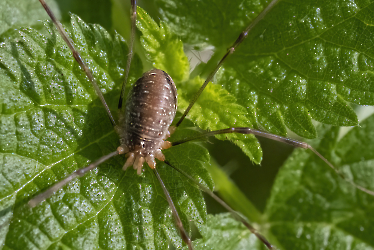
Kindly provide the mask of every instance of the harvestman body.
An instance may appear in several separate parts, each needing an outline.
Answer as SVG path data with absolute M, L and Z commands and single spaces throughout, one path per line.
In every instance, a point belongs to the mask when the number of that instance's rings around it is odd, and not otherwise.
M 177 107 L 177 91 L 174 83 L 170 76 L 165 72 L 156 68 L 145 73 L 137 81 L 130 92 L 126 101 L 125 112 L 120 113 L 119 124 L 115 128 L 120 137 L 121 146 L 117 149 L 123 153 L 128 153 L 128 157 L 123 169 L 126 170 L 129 166 L 133 165 L 139 175 L 145 160 L 152 169 L 156 167 L 155 158 L 164 162 L 165 158 L 161 150 L 171 147 L 171 143 L 163 140 L 170 136 L 169 128 L 175 116 Z
M 30 200 L 29 205 L 33 207 L 50 196 L 56 191 L 73 179 L 83 175 L 111 157 L 121 154 L 126 154 L 127 159 L 123 167 L 123 171 L 132 165 L 139 175 L 145 162 L 150 166 L 160 183 L 166 197 L 183 240 L 188 245 L 189 249 L 193 249 L 192 243 L 184 228 L 170 195 L 157 171 L 155 159 L 163 161 L 191 180 L 204 191 L 210 195 L 228 210 L 265 244 L 270 250 L 274 247 L 248 223 L 243 217 L 233 210 L 217 196 L 184 172 L 172 166 L 166 160 L 161 150 L 189 141 L 219 134 L 233 133 L 252 134 L 283 142 L 293 146 L 312 150 L 318 156 L 340 176 L 352 185 L 373 196 L 374 192 L 357 185 L 343 176 L 336 168 L 314 149 L 306 143 L 248 128 L 230 128 L 208 132 L 196 137 L 172 143 L 165 141 L 176 128 L 170 126 L 175 116 L 177 107 L 177 92 L 174 82 L 166 72 L 158 69 L 154 69 L 144 73 L 142 77 L 138 79 L 128 96 L 124 110 L 122 106 L 123 95 L 128 76 L 133 53 L 136 13 L 136 0 L 132 0 L 131 30 L 130 51 L 128 59 L 125 78 L 118 106 L 121 110 L 118 125 L 114 120 L 103 96 L 92 74 L 69 39 L 61 25 L 56 19 L 44 0 L 39 0 L 49 15 L 72 52 L 74 57 L 86 73 L 102 103 L 116 131 L 120 137 L 120 145 L 116 151 L 102 157 L 95 162 L 84 168 L 80 169 L 42 193 Z M 186 116 L 199 96 L 229 55 L 233 53 L 238 45 L 247 37 L 248 33 L 269 11 L 279 0 L 273 0 L 262 12 L 240 35 L 208 77 L 176 125 L 178 127 Z

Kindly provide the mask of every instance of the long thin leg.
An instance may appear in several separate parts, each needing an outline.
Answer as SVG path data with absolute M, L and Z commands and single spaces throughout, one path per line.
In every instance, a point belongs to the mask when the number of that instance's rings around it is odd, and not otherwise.
M 249 223 L 247 221 L 243 216 L 236 211 L 231 208 L 231 207 L 215 194 L 203 185 L 197 181 L 192 177 L 182 170 L 177 168 L 165 160 L 164 162 L 171 167 L 189 179 L 201 189 L 201 190 L 205 192 L 209 195 L 219 203 L 227 210 L 232 214 L 235 219 L 241 222 L 260 240 L 265 244 L 268 249 L 273 249 L 273 246 L 268 242 L 266 238 L 262 235 Z
M 91 82 L 95 90 L 95 91 L 103 105 L 106 110 L 108 116 L 113 126 L 116 126 L 116 124 L 108 106 L 100 89 L 90 70 L 86 64 L 83 61 L 79 53 L 75 48 L 69 37 L 63 28 L 61 24 L 56 18 L 49 7 L 44 0 L 39 0 L 42 5 L 53 22 L 58 30 L 61 36 L 66 43 L 73 54 L 73 56 L 87 76 Z
M 30 207 L 34 207 L 38 205 L 39 203 L 48 198 L 55 192 L 60 189 L 65 185 L 75 178 L 84 176 L 86 173 L 92 170 L 97 167 L 102 163 L 111 158 L 119 154 L 119 151 L 115 151 L 102 157 L 95 162 L 84 168 L 79 169 L 74 172 L 73 173 L 51 187 L 42 193 L 38 195 L 31 199 L 28 203 Z
M 341 177 L 342 179 L 350 184 L 356 188 L 370 195 L 374 196 L 374 191 L 369 190 L 355 183 L 351 180 L 346 178 L 344 174 L 340 171 L 331 163 L 316 150 L 311 146 L 305 142 L 300 141 L 272 134 L 258 130 L 246 127 L 234 127 L 220 130 L 212 131 L 201 134 L 201 135 L 186 139 L 171 143 L 173 147 L 174 146 L 190 141 L 208 137 L 219 134 L 237 133 L 244 134 L 251 134 L 262 137 L 277 141 L 296 147 L 307 149 L 309 149 L 316 155 L 326 163 L 329 167 L 335 171 L 337 175 Z
M 179 230 L 182 238 L 185 243 L 187 244 L 189 249 L 192 250 L 193 250 L 191 239 L 189 237 L 183 226 L 182 222 L 180 218 L 173 202 L 171 198 L 170 194 L 167 189 L 162 180 L 156 168 L 154 168 L 153 171 L 160 183 L 168 203 L 169 203 L 170 208 L 171 208 L 174 219 Z
M 136 20 L 137 14 L 137 5 L 136 0 L 131 0 L 132 11 L 131 16 L 131 31 L 129 48 L 129 52 L 126 67 L 126 71 L 124 81 L 122 87 L 119 101 L 118 105 L 118 109 L 121 109 L 124 97 L 126 84 L 127 84 L 128 77 L 133 56 L 134 43 L 135 39 Z
M 224 62 L 235 50 L 245 39 L 248 35 L 248 34 L 259 21 L 264 18 L 269 11 L 276 5 L 279 0 L 273 0 L 246 28 L 239 36 L 229 49 L 228 49 L 226 53 L 223 57 L 219 62 L 215 68 L 209 75 L 199 90 L 191 101 L 189 105 L 180 119 L 177 123 L 176 126 L 177 127 L 180 125 L 191 109 L 196 101 L 203 91 L 207 85 L 212 79 L 216 73 L 220 68 Z

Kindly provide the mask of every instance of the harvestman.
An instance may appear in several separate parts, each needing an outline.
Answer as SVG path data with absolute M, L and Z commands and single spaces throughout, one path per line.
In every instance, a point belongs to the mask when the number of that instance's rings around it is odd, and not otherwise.
M 118 125 L 115 121 L 91 71 L 83 61 L 68 36 L 47 5 L 44 0 L 39 0 L 57 28 L 60 34 L 72 52 L 75 59 L 90 80 L 95 90 L 104 107 L 113 126 L 120 138 L 120 145 L 116 151 L 102 157 L 95 162 L 86 167 L 76 171 L 64 179 L 29 201 L 29 205 L 33 207 L 52 195 L 56 191 L 72 180 L 85 174 L 107 160 L 119 154 L 126 154 L 127 159 L 123 167 L 124 171 L 132 165 L 140 176 L 144 161 L 148 164 L 159 181 L 170 207 L 183 241 L 188 245 L 189 249 L 193 249 L 191 240 L 184 228 L 180 218 L 168 191 L 165 186 L 157 170 L 155 158 L 162 161 L 191 180 L 202 190 L 208 193 L 229 211 L 265 244 L 270 250 L 274 247 L 248 223 L 240 214 L 236 212 L 212 192 L 183 171 L 174 167 L 166 160 L 161 150 L 190 141 L 215 135 L 231 133 L 251 134 L 279 141 L 293 146 L 311 150 L 339 175 L 343 179 L 355 187 L 369 194 L 374 196 L 374 192 L 357 185 L 343 176 L 332 164 L 313 148 L 306 143 L 245 127 L 235 127 L 214 131 L 207 132 L 195 137 L 171 143 L 166 140 L 171 133 L 181 124 L 206 86 L 212 79 L 225 60 L 229 57 L 242 42 L 254 26 L 277 4 L 278 0 L 273 0 L 247 28 L 242 32 L 207 78 L 176 125 L 170 126 L 175 116 L 177 104 L 177 94 L 175 85 L 170 76 L 162 70 L 154 69 L 145 73 L 139 78 L 130 92 L 126 101 L 126 105 L 122 106 L 127 81 L 132 60 L 135 35 L 136 8 L 137 8 L 136 0 L 131 0 L 132 9 L 131 20 L 131 35 L 125 77 L 120 96 L 118 107 L 121 111 Z M 156 118 L 163 121 L 154 126 Z M 147 117 L 147 122 L 142 121 L 141 117 Z

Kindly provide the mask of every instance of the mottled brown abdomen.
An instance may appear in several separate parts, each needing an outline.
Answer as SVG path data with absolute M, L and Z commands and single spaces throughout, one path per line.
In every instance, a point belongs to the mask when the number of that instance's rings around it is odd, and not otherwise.
M 177 91 L 174 83 L 170 76 L 165 71 L 154 69 L 145 73 L 137 81 L 128 95 L 125 106 L 120 115 L 120 124 L 117 130 L 120 136 L 120 142 L 122 147 L 128 149 L 129 157 L 124 167 L 125 168 L 133 164 L 140 175 L 141 166 L 145 160 L 152 167 L 154 167 L 154 157 L 164 159 L 161 151 L 164 147 L 164 140 L 169 134 L 168 130 L 175 116 L 177 105 Z

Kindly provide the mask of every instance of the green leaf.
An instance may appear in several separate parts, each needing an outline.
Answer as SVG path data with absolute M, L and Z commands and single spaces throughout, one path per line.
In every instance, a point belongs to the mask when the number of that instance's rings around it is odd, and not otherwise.
M 313 119 L 324 123 L 341 126 L 357 125 L 357 117 L 346 101 L 370 106 L 374 103 L 372 81 L 372 59 L 373 49 L 370 35 L 373 31 L 370 18 L 367 18 L 373 7 L 371 1 L 362 1 L 352 5 L 342 1 L 280 1 L 277 5 L 258 23 L 224 66 L 225 70 L 216 80 L 217 84 L 221 85 L 237 98 L 237 103 L 246 108 L 251 125 L 282 135 L 286 135 L 286 127 L 301 136 L 309 138 L 317 137 L 311 121 Z M 223 51 L 231 45 L 238 35 L 260 12 L 270 1 L 183 1 L 159 0 L 158 3 L 161 7 L 161 19 L 169 23 L 172 29 L 185 43 L 215 46 L 214 62 L 208 63 L 206 70 L 211 70 L 210 64 L 215 64 Z M 213 10 L 208 13 L 200 10 Z
M 54 28 L 48 23 L 50 35 L 46 38 L 31 30 L 22 30 L 1 45 L 0 54 L 0 149 L 1 153 L 0 174 L 0 244 L 4 249 L 59 248 L 67 247 L 75 249 L 166 248 L 170 242 L 179 248 L 183 245 L 160 187 L 149 168 L 139 177 L 132 170 L 122 171 L 123 157 L 114 158 L 83 178 L 76 180 L 34 209 L 26 207 L 27 201 L 73 171 L 116 149 L 119 140 L 89 82 L 79 68 Z M 218 73 L 213 84 L 209 84 L 182 126 L 192 126 L 191 121 L 203 129 L 216 129 L 234 126 L 258 127 L 284 136 L 289 129 L 304 137 L 315 138 L 317 133 L 311 119 L 335 125 L 353 125 L 357 123 L 356 115 L 347 103 L 371 104 L 371 4 L 363 2 L 348 6 L 345 2 L 311 1 L 295 2 L 281 1 L 255 28 Z M 307 153 L 295 153 L 279 176 L 266 210 L 256 228 L 280 249 L 321 249 L 327 241 L 335 250 L 351 239 L 353 249 L 372 248 L 370 221 L 362 218 L 371 218 L 372 199 L 362 194 L 337 178 L 326 166 Z M 143 13 L 144 20 L 149 20 L 149 26 L 137 24 L 142 33 L 141 41 L 151 63 L 166 70 L 177 80 L 179 111 L 183 112 L 203 79 L 246 25 L 257 16 L 268 2 L 224 1 L 213 1 L 188 2 L 176 1 L 160 8 L 161 29 Z M 234 249 L 262 245 L 240 225 L 223 216 L 206 220 L 205 202 L 196 187 L 168 167 L 158 163 L 158 167 L 188 231 L 192 219 L 203 238 L 196 242 L 197 247 L 208 242 L 214 250 L 222 246 Z M 127 47 L 121 37 L 115 34 L 111 36 L 99 26 L 86 26 L 80 21 L 74 20 L 73 40 L 94 73 L 111 109 L 115 111 L 126 61 Z M 342 139 L 346 148 L 335 145 L 336 135 L 327 136 L 318 149 L 344 169 L 359 167 L 363 157 L 370 157 L 369 129 L 358 139 Z M 207 150 L 196 143 L 177 146 L 164 152 L 172 164 L 185 170 L 200 182 L 212 189 L 213 184 L 206 169 L 209 161 Z M 213 45 L 216 51 L 211 61 L 198 67 L 190 75 L 179 39 L 195 47 Z M 253 161 L 259 162 L 262 155 L 257 141 L 252 137 L 238 137 L 233 139 Z M 369 160 L 363 172 L 352 171 L 355 182 L 371 189 L 371 165 Z M 131 71 L 130 84 L 142 73 L 146 63 L 135 56 Z M 183 127 L 170 140 L 175 140 L 196 134 L 196 130 Z M 117 12 L 118 2 L 114 0 L 107 18 L 113 21 Z M 238 235 L 243 235 L 243 241 L 234 241 Z M 121 20 L 111 25 L 118 27 Z M 173 19 L 168 12 L 177 14 Z M 232 238 L 224 241 L 225 234 Z M 352 158 L 356 165 L 349 165 Z M 317 165 L 325 170 L 314 169 Z
M 27 1 L 21 0 L 4 0 L 0 2 L 0 8 L 1 12 L 0 19 L 0 35 L 9 30 L 23 26 L 32 26 L 37 24 L 37 19 L 42 19 L 44 20 L 48 18 L 48 16 L 38 0 L 31 0 Z M 57 18 L 59 15 L 58 9 L 55 1 L 51 1 L 50 4 Z
M 353 249 L 374 249 L 374 242 L 371 236 L 373 231 L 372 211 L 374 204 L 374 197 L 360 191 L 340 178 L 317 157 L 310 152 L 297 149 L 283 166 L 273 187 L 272 195 L 267 205 L 265 213 L 271 226 L 269 230 L 279 243 L 279 247 L 286 249 L 296 247 L 304 249 L 319 249 L 327 246 L 332 249 L 348 248 Z M 373 153 L 362 149 L 364 145 L 373 145 L 374 141 L 373 132 L 374 116 L 372 115 L 361 123 L 361 127 L 356 127 L 336 143 L 338 135 L 338 128 L 333 128 L 327 131 L 324 138 L 316 148 L 319 152 L 323 152 L 346 176 L 357 184 L 373 191 L 374 186 L 372 181 L 374 177 L 373 166 Z M 368 152 L 363 156 L 362 152 Z
M 2 91 L 0 97 L 2 101 L 1 132 L 1 207 L 3 224 L 0 239 L 5 249 L 55 248 L 65 246 L 75 249 L 114 248 L 121 246 L 151 248 L 165 248 L 170 240 L 176 246 L 182 246 L 182 241 L 175 227 L 172 215 L 157 179 L 147 167 L 140 177 L 133 171 L 121 171 L 125 157 L 117 157 L 104 163 L 100 168 L 69 184 L 43 203 L 32 209 L 27 204 L 28 200 L 78 168 L 83 167 L 100 156 L 116 150 L 118 138 L 111 125 L 87 78 L 76 63 L 66 45 L 49 22 L 50 37 L 45 37 L 31 28 L 18 31 L 19 36 L 2 44 L 0 53 Z M 73 15 L 69 34 L 85 60 L 94 73 L 97 81 L 111 109 L 116 111 L 128 50 L 125 41 L 118 35 L 112 37 L 100 26 L 87 24 Z M 158 163 L 158 168 L 186 227 L 189 232 L 189 219 L 200 224 L 205 222 L 206 210 L 201 191 L 162 163 Z M 164 151 L 167 158 L 175 166 L 183 169 L 212 189 L 213 184 L 207 171 L 203 166 L 210 163 L 207 150 L 196 144 L 190 143 Z M 130 76 L 130 85 L 143 72 L 139 58 L 135 57 Z M 182 128 L 176 135 L 184 133 Z
M 255 227 L 263 234 L 279 249 L 374 249 L 374 241 L 372 237 L 374 229 L 373 217 L 374 197 L 367 194 L 357 189 L 336 175 L 323 161 L 310 151 L 302 149 L 296 149 L 281 168 L 273 186 L 272 192 L 261 221 L 256 221 Z M 367 189 L 374 190 L 373 180 L 374 174 L 373 166 L 374 152 L 370 149 L 374 143 L 374 114 L 361 123 L 361 127 L 355 127 L 339 141 L 337 141 L 339 129 L 335 127 L 330 129 L 324 128 L 324 137 L 315 148 L 321 152 L 351 180 Z M 203 228 L 202 233 L 203 239 L 198 239 L 195 246 L 218 249 L 222 246 L 232 249 L 262 249 L 248 235 L 248 229 L 224 215 L 220 215 L 221 219 L 208 217 L 207 223 Z M 221 186 L 223 192 L 227 192 L 226 186 Z M 227 246 L 226 240 L 233 242 Z M 245 241 L 245 246 L 239 245 Z M 362 152 L 366 152 L 363 157 Z
M 189 62 L 183 50 L 183 43 L 177 38 L 175 34 L 171 33 L 169 27 L 162 22 L 158 24 L 143 10 L 139 6 L 137 12 L 138 10 L 137 28 L 142 32 L 141 43 L 147 54 L 147 59 L 151 61 L 154 68 L 162 69 L 170 74 L 175 82 L 179 83 L 187 80 L 189 76 Z
M 142 32 L 141 42 L 147 53 L 149 61 L 152 61 L 155 68 L 159 68 L 169 73 L 176 83 L 179 89 L 178 102 L 178 110 L 182 113 L 186 110 L 190 101 L 204 81 L 199 76 L 189 80 L 189 65 L 188 60 L 183 51 L 182 44 L 180 40 L 175 36 L 163 22 L 160 23 L 160 27 L 140 8 L 138 8 L 138 27 Z M 209 85 L 204 91 L 189 114 L 188 118 L 204 130 L 215 130 L 222 129 L 234 126 L 245 127 L 247 123 L 246 111 L 241 106 L 236 104 L 236 99 L 219 86 L 213 85 Z M 230 139 L 245 152 L 245 154 L 255 162 L 259 164 L 262 158 L 262 153 L 258 142 L 253 135 L 242 135 L 235 134 L 231 135 L 221 135 L 216 137 L 222 139 Z M 222 109 L 223 105 L 226 108 Z
M 246 112 L 244 108 L 236 103 L 236 99 L 225 90 L 219 86 L 211 84 L 207 86 L 202 94 L 196 102 L 194 107 L 189 114 L 188 118 L 204 130 L 217 130 L 232 127 L 244 127 L 248 125 L 247 121 Z M 262 161 L 262 153 L 260 145 L 256 138 L 252 135 L 232 134 L 216 135 L 216 138 L 223 140 L 228 139 L 241 148 L 246 155 L 253 161 L 258 164 Z M 204 80 L 199 77 L 195 77 L 195 78 L 182 84 L 181 92 L 179 90 L 179 108 L 182 110 L 186 110 L 189 104 L 189 101 L 193 98 L 193 94 L 197 92 L 200 86 L 203 84 Z
M 221 214 L 214 216 L 210 215 L 208 216 L 206 225 L 202 228 L 201 233 L 203 238 L 198 240 L 194 241 L 194 247 L 197 249 L 205 249 L 228 250 L 251 249 L 255 250 L 257 249 L 261 249 L 261 244 L 254 235 L 249 232 L 249 230 L 244 227 L 244 225 L 235 220 L 228 214 Z

